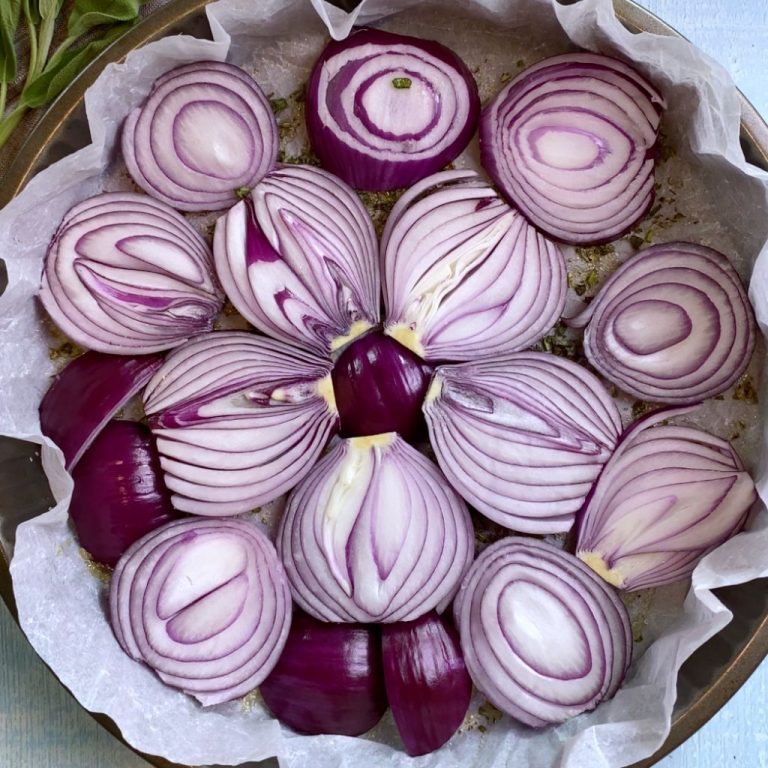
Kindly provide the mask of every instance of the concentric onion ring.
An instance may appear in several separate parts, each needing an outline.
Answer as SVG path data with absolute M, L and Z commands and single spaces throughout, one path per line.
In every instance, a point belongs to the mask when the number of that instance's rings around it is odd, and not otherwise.
M 85 348 L 113 354 L 146 354 L 178 346 L 190 337 L 209 330 L 224 300 L 214 275 L 210 250 L 202 238 L 182 216 L 163 203 L 141 194 L 129 193 L 103 193 L 76 205 L 66 214 L 49 247 L 43 270 L 40 299 L 53 320 L 70 339 Z
M 110 615 L 115 636 L 126 653 L 150 666 L 166 684 L 182 689 L 207 707 L 243 696 L 260 684 L 273 668 L 287 639 L 291 617 L 291 599 L 283 570 L 270 541 L 254 524 L 234 519 L 211 520 L 185 519 L 167 524 L 136 542 L 119 561 L 112 579 L 110 591 Z
M 749 363 L 755 345 L 755 325 L 753 311 L 737 273 L 723 254 L 706 247 L 680 241 L 649 247 L 628 260 L 608 279 L 586 311 L 570 322 L 577 327 L 588 323 L 584 341 L 585 354 L 593 366 L 622 390 L 649 401 L 678 404 L 695 402 L 723 392 L 735 382 Z
M 622 426 L 617 406 L 596 376 L 576 364 L 553 355 L 535 352 L 523 352 L 492 360 L 437 368 L 423 408 L 438 463 L 453 487 L 482 514 L 500 524 L 517 531 L 540 534 L 567 531 L 572 527 L 575 515 L 616 445 Z
M 646 213 L 653 199 L 655 151 L 663 99 L 653 86 L 627 64 L 608 57 L 589 53 L 569 53 L 547 59 L 526 70 L 511 81 L 484 110 L 479 126 L 483 165 L 502 191 L 532 223 L 554 238 L 576 244 L 595 244 L 612 241 L 629 229 Z
M 496 707 L 523 723 L 536 728 L 559 723 L 591 709 L 617 692 L 631 660 L 632 638 L 628 613 L 614 592 L 578 559 L 544 542 L 527 538 L 509 537 L 489 546 L 474 562 L 461 587 L 454 606 L 465 661 L 474 683 Z
M 330 376 L 330 362 L 262 337 L 243 332 L 216 332 L 198 338 L 172 353 L 147 385 L 143 400 L 157 444 L 167 487 L 172 491 L 175 508 L 196 514 L 217 516 L 243 513 L 278 497 L 298 483 L 313 466 L 338 423 Z
M 180 210 L 193 211 L 222 209 L 236 202 L 238 189 L 252 187 L 275 165 L 279 141 L 277 125 L 270 105 L 257 83 L 239 67 L 222 62 L 204 61 L 181 66 L 169 71 L 157 80 L 146 102 L 128 115 L 123 128 L 122 141 L 123 156 L 131 177 L 147 193 Z
M 453 597 L 474 553 L 474 533 L 467 508 L 432 463 L 393 432 L 381 435 L 347 439 L 337 444 L 290 495 L 277 540 L 278 551 L 285 566 L 294 599 L 304 611 L 323 621 L 387 623 L 414 619 L 435 608 L 444 609 Z
M 308 129 L 313 148 L 325 167 L 358 189 L 388 190 L 406 187 L 440 169 L 457 157 L 469 141 L 475 129 L 480 108 L 479 98 L 474 78 L 460 58 L 449 49 L 436 42 L 369 29 L 360 29 L 342 41 L 331 41 L 317 62 L 309 81 L 306 113 Z

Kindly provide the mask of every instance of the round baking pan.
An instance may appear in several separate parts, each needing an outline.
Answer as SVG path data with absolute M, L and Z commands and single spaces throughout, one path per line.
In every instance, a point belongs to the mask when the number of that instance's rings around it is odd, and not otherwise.
M 678 698 L 668 739 L 656 754 L 631 768 L 649 768 L 688 738 L 717 712 L 741 686 L 768 653 L 768 592 L 762 580 L 719 590 L 715 593 L 734 614 L 734 619 L 726 628 L 693 654 L 683 666 L 678 681 Z M 35 173 L 64 156 L 87 144 L 89 138 L 84 107 L 84 93 L 107 64 L 121 60 L 130 50 L 169 34 L 185 33 L 207 38 L 209 32 L 204 10 L 207 0 L 171 0 L 104 51 L 63 93 L 35 126 L 9 166 L 0 186 L 0 208 L 8 203 Z M 35 445 L 0 438 L 0 594 L 15 616 L 15 609 L 9 571 L 7 545 L 12 544 L 15 528 L 19 523 L 47 510 L 53 503 Z M 748 161 L 768 170 L 768 127 L 748 101 L 742 96 L 742 145 Z M 630 0 L 613 0 L 617 15 L 631 31 L 680 36 L 678 32 Z M 117 738 L 122 737 L 112 721 L 101 715 L 93 716 Z M 166 768 L 175 765 L 153 756 L 142 755 L 150 764 Z M 334 0 L 337 5 L 349 8 L 356 4 L 355 0 Z M 0 291 L 5 287 L 5 274 L 0 261 Z M 274 760 L 259 765 L 278 765 Z

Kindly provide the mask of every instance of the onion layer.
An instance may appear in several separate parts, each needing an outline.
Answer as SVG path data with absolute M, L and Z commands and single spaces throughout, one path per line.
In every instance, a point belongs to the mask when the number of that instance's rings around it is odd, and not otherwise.
M 525 538 L 512 537 L 500 540 L 483 551 L 466 576 L 454 606 L 466 663 L 473 681 L 496 707 L 523 723 L 536 728 L 559 723 L 591 709 L 617 692 L 631 660 L 632 638 L 627 610 L 612 590 L 578 559 L 544 542 Z
M 169 71 L 157 80 L 145 104 L 129 114 L 123 127 L 122 151 L 130 176 L 144 191 L 177 209 L 187 211 L 218 210 L 236 203 L 238 190 L 252 187 L 275 165 L 279 141 L 278 129 L 270 104 L 255 81 L 239 67 L 222 62 L 204 61 L 181 66 Z
M 748 365 L 755 343 L 754 315 L 739 277 L 725 256 L 710 248 L 683 242 L 674 242 L 649 247 L 628 260 L 608 279 L 586 311 L 570 323 L 577 326 L 588 324 L 584 340 L 585 354 L 594 367 L 624 391 L 646 400 L 676 404 L 696 402 L 724 391 L 734 383 Z
M 369 29 L 359 29 L 342 41 L 331 41 L 317 62 L 309 80 L 307 102 L 307 125 L 313 148 L 325 167 L 358 189 L 387 190 L 406 187 L 440 169 L 459 155 L 474 133 L 480 108 L 480 102 L 474 78 L 460 58 L 448 48 L 436 42 Z
M 531 222 L 554 238 L 576 244 L 596 244 L 616 239 L 640 220 L 653 202 L 655 149 L 663 100 L 654 87 L 626 63 L 604 56 L 584 52 L 568 53 L 543 60 L 514 78 L 484 109 L 480 123 L 482 164 L 502 191 Z
M 576 554 L 610 584 L 629 591 L 663 585 L 688 577 L 702 557 L 740 530 L 745 523 L 750 507 L 757 498 L 754 483 L 732 446 L 728 442 L 696 429 L 674 426 L 647 427 L 670 415 L 668 411 L 661 411 L 633 425 L 606 466 L 581 516 Z
M 294 600 L 306 612 L 322 621 L 383 623 L 412 620 L 435 608 L 442 610 L 448 605 L 471 561 L 474 548 L 473 526 L 466 507 L 429 460 L 393 433 L 344 440 L 325 456 L 290 496 L 278 535 L 277 545 L 289 579 Z
M 241 697 L 257 687 L 273 668 L 286 641 L 291 623 L 290 593 L 273 545 L 254 524 L 234 519 L 211 520 L 187 519 L 167 524 L 135 543 L 117 564 L 110 587 L 110 612 L 113 629 L 120 645 L 132 658 L 142 661 L 155 670 L 163 682 L 193 696 L 205 707 Z
M 591 487 L 614 448 L 622 427 L 617 407 L 598 379 L 579 365 L 552 355 L 535 352 L 523 352 L 493 360 L 437 368 L 424 408 L 432 445 L 441 468 L 454 488 L 481 513 L 500 524 L 518 531 L 542 534 L 569 530 Z
M 471 360 L 520 350 L 534 343 L 555 324 L 563 309 L 567 291 L 566 265 L 558 247 L 540 235 L 472 171 L 449 171 L 429 177 L 406 192 L 392 210 L 382 238 L 384 296 L 386 309 L 385 332 L 427 360 Z
M 283 166 L 269 174 L 252 193 L 250 200 L 240 202 L 216 223 L 214 250 L 217 272 L 228 297 L 243 316 L 261 331 L 275 338 L 325 354 L 340 347 L 379 322 L 379 279 L 376 237 L 370 216 L 352 189 L 326 171 L 310 166 Z
M 136 394 L 141 390 L 162 363 L 162 355 L 148 355 L 134 358 L 93 352 L 87 352 L 69 363 L 55 378 L 40 404 L 41 431 L 58 445 L 64 455 L 66 468 L 71 471 L 107 422 Z
M 190 337 L 209 330 L 222 304 L 222 295 L 213 273 L 211 254 L 207 244 L 182 216 L 162 203 L 144 195 L 132 193 L 104 193 L 89 199 L 72 208 L 61 223 L 48 250 L 43 271 L 40 299 L 53 320 L 70 339 L 86 348 L 108 353 L 129 355 L 156 352 L 177 346 Z
M 173 502 L 177 509 L 201 515 L 225 515 L 243 513 L 280 496 L 302 479 L 317 460 L 338 422 L 330 379 L 330 363 L 307 353 L 246 332 L 215 332 L 194 340 L 170 355 L 148 385 L 144 395 L 145 409 L 156 439 L 167 486 L 174 493 Z

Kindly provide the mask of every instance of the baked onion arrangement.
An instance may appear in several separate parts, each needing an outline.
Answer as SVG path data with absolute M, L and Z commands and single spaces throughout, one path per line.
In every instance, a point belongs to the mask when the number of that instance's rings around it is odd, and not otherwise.
M 473 76 L 455 53 L 435 42 L 363 28 L 326 47 L 306 86 L 307 129 L 320 165 L 278 163 L 279 132 L 269 101 L 251 75 L 228 63 L 200 62 L 167 72 L 122 128 L 123 159 L 140 192 L 101 194 L 77 204 L 63 219 L 46 256 L 39 297 L 52 320 L 86 352 L 59 373 L 39 408 L 43 431 L 61 447 L 76 484 L 70 512 L 81 545 L 100 563 L 113 567 L 108 608 L 115 638 L 126 653 L 207 707 L 242 697 L 257 688 L 275 717 L 298 733 L 358 736 L 375 726 L 389 706 L 408 755 L 425 755 L 449 741 L 465 719 L 474 684 L 498 709 L 531 728 L 544 728 L 593 709 L 619 690 L 632 660 L 632 632 L 621 593 L 687 578 L 701 558 L 743 527 L 756 496 L 754 483 L 730 443 L 700 430 L 661 422 L 689 412 L 731 387 L 747 367 L 755 345 L 755 321 L 742 283 L 725 255 L 697 243 L 661 243 L 638 252 L 607 277 L 585 311 L 567 321 L 583 334 L 583 363 L 542 351 L 541 341 L 562 318 L 570 288 L 562 244 L 597 245 L 615 240 L 638 222 L 651 206 L 663 96 L 628 63 L 583 51 L 545 59 L 514 78 L 482 109 Z M 613 395 L 618 392 L 671 406 L 625 426 Z M 359 193 L 385 190 L 396 198 L 380 237 Z M 479 127 L 482 166 L 497 188 L 477 171 L 450 168 Z M 210 244 L 180 212 L 219 211 Z M 251 330 L 215 330 L 225 297 Z M 254 510 L 288 495 L 273 527 L 266 531 Z M 473 528 L 484 517 L 506 532 L 487 548 Z M 141 421 L 114 418 L 137 395 L 144 410 Z

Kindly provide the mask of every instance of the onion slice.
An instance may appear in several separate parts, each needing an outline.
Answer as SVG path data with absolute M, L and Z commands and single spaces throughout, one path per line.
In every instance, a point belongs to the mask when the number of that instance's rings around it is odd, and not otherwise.
M 432 463 L 394 433 L 354 438 L 339 442 L 290 495 L 276 543 L 286 570 L 295 602 L 307 613 L 322 621 L 383 623 L 412 620 L 435 608 L 442 611 L 449 604 L 473 557 L 474 537 L 469 511 Z
M 218 516 L 243 513 L 276 498 L 297 484 L 310 471 L 338 423 L 330 377 L 330 363 L 310 354 L 249 333 L 233 331 L 211 333 L 194 340 L 171 354 L 149 383 L 144 394 L 145 409 L 155 436 L 166 481 L 176 508 L 193 514 Z
M 258 329 L 277 339 L 326 355 L 339 348 L 379 322 L 379 279 L 376 237 L 370 216 L 353 190 L 326 171 L 310 166 L 283 166 L 268 174 L 253 192 L 249 200 L 240 202 L 216 223 L 214 251 L 217 272 L 228 297 L 241 314 Z
M 359 29 L 344 40 L 330 42 L 315 66 L 309 81 L 306 112 L 308 129 L 313 148 L 325 167 L 359 190 L 389 190 L 406 187 L 440 169 L 459 155 L 474 133 L 480 109 L 477 86 L 468 68 L 454 52 L 437 42 L 370 29 Z
M 649 247 L 629 259 L 606 281 L 586 311 L 569 322 L 576 327 L 588 324 L 584 339 L 585 355 L 594 367 L 622 390 L 645 400 L 676 404 L 691 403 L 722 393 L 735 382 L 749 363 L 756 339 L 754 314 L 738 275 L 724 255 L 708 247 L 682 242 L 673 242 Z
M 39 295 L 43 305 L 58 327 L 72 340 L 85 348 L 113 354 L 146 354 L 178 346 L 190 337 L 209 330 L 222 304 L 223 296 L 214 275 L 210 249 L 193 227 L 178 213 L 164 204 L 144 195 L 133 193 L 104 193 L 91 198 L 70 209 L 57 230 L 46 256 Z
M 380 631 L 376 625 L 331 624 L 318 621 L 300 611 L 295 611 L 288 640 L 276 665 L 269 676 L 260 686 L 260 692 L 266 704 L 281 723 L 300 733 L 357 736 L 369 730 L 380 720 L 387 708 L 387 699 L 383 674 Z
M 73 360 L 56 376 L 41 402 L 39 412 L 42 433 L 51 439 L 63 452 L 66 468 L 71 471 L 92 442 L 107 423 L 130 399 L 142 389 L 162 363 L 163 356 L 158 354 L 135 357 L 109 355 L 98 352 L 87 352 Z
M 568 288 L 565 264 L 560 248 L 542 236 L 509 206 L 474 171 L 450 171 L 436 174 L 409 189 L 393 208 L 382 237 L 383 283 L 386 311 L 385 332 L 427 360 L 472 360 L 516 351 L 532 345 L 555 324 L 564 307 Z
M 633 227 L 650 207 L 654 192 L 655 147 L 664 100 L 655 88 L 630 66 L 610 57 L 577 51 L 546 59 L 517 75 L 484 109 L 480 122 L 481 162 L 500 189 L 533 224 L 556 239 L 575 244 L 596 244 L 612 241 Z
M 254 524 L 235 519 L 184 519 L 167 524 L 137 541 L 119 561 L 110 586 L 110 613 L 112 626 L 119 644 L 131 657 L 149 665 L 165 683 L 195 697 L 205 707 L 242 697 L 257 687 L 272 670 L 287 639 L 291 620 L 290 595 L 282 568 L 270 541 Z
M 130 113 L 125 122 L 122 135 L 122 153 L 131 177 L 145 192 L 182 211 L 219 210 L 236 203 L 238 190 L 253 187 L 275 164 L 279 142 L 278 128 L 270 104 L 256 82 L 240 68 L 223 62 L 203 61 L 180 66 L 166 73 L 157 80 L 146 102 Z
M 668 408 L 651 415 L 631 427 L 601 475 L 580 518 L 576 554 L 609 583 L 627 591 L 659 586 L 687 578 L 704 555 L 721 544 L 741 529 L 757 496 L 754 483 L 730 443 L 700 430 L 678 426 L 651 426 L 670 415 Z
M 457 631 L 446 617 L 439 616 L 433 612 L 411 622 L 384 625 L 382 629 L 382 645 L 386 691 L 398 731 L 409 755 L 414 756 L 426 754 L 439 748 L 450 739 L 462 723 L 467 712 L 472 692 L 472 684 L 462 655 Z
M 579 365 L 550 354 L 523 352 L 487 361 L 437 368 L 424 407 L 431 442 L 440 466 L 453 487 L 483 515 L 508 528 L 527 533 L 544 534 L 569 530 L 589 491 L 613 451 L 621 431 L 621 419 L 615 403 L 597 378 Z
M 111 421 L 102 430 L 85 453 L 73 472 L 74 487 L 69 512 L 77 533 L 78 542 L 95 560 L 108 566 L 114 566 L 125 551 L 142 536 L 179 516 L 172 508 L 169 494 L 163 483 L 159 461 L 152 434 L 143 424 L 127 421 Z
M 510 537 L 496 542 L 481 553 L 466 576 L 454 606 L 467 668 L 474 682 L 496 707 L 523 723 L 535 728 L 559 723 L 591 709 L 615 694 L 622 682 L 631 659 L 632 638 L 628 612 L 612 590 L 577 558 L 544 542 L 528 538 Z

